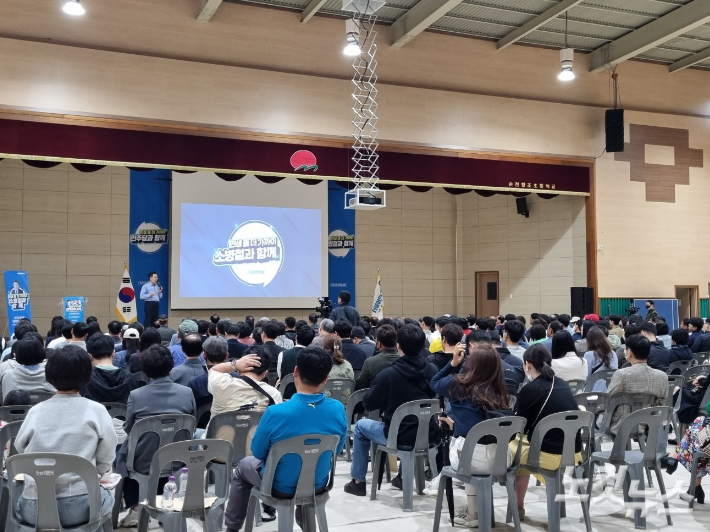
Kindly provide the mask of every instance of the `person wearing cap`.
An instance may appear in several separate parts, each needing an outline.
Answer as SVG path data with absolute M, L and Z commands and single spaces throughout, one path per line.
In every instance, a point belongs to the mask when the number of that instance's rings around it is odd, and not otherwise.
M 184 363 L 186 359 L 186 355 L 183 351 L 181 343 L 183 338 L 188 335 L 198 333 L 198 324 L 191 320 L 183 320 L 183 322 L 179 325 L 177 335 L 178 339 L 178 343 L 169 347 L 170 352 L 173 356 L 174 362 L 174 367 L 178 367 Z
M 586 315 L 584 316 L 584 320 L 586 320 L 594 322 L 597 325 L 600 320 L 599 316 L 597 314 L 591 313 L 593 314 Z
M 173 335 L 176 334 L 176 331 L 168 326 L 169 317 L 165 314 L 161 314 L 158 319 L 158 325 L 159 323 L 158 331 L 160 335 L 162 345 L 166 346 L 169 345 Z
M 173 368 L 170 372 L 170 379 L 175 383 L 187 386 L 190 380 L 199 375 L 207 371 L 201 358 L 204 346 L 211 340 L 219 340 L 219 337 L 210 337 L 204 342 L 199 334 L 190 334 L 183 337 L 181 341 L 182 350 L 186 358 L 183 364 Z M 210 348 L 219 351 L 222 346 L 213 346 L 211 343 Z M 222 339 L 224 344 L 224 349 L 226 352 L 226 340 Z
M 143 327 L 138 323 L 127 326 L 122 333 L 122 346 L 124 349 L 116 353 L 113 361 L 113 365 L 120 368 L 126 368 L 128 359 L 133 353 L 137 353 L 139 351 L 140 331 L 137 327 Z

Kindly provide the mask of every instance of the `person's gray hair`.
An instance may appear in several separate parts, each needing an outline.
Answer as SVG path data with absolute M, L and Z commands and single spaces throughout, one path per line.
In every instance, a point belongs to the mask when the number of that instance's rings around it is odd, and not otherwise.
M 328 333 L 333 333 L 334 331 L 334 321 L 326 318 L 321 321 L 320 326 L 323 330 L 324 331 Z
M 204 352 L 208 354 L 213 356 L 217 356 L 226 355 L 228 352 L 228 346 L 227 341 L 224 337 L 220 336 L 209 336 L 203 343 L 202 347 Z

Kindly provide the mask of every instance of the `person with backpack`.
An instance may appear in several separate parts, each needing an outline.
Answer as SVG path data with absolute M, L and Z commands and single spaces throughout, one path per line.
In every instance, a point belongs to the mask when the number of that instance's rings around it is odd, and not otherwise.
M 495 349 L 489 345 L 477 346 L 464 361 L 465 345 L 461 343 L 455 347 L 452 360 L 434 376 L 430 385 L 435 392 L 450 401 L 451 410 L 450 417 L 440 418 L 453 432 L 449 456 L 452 467 L 457 469 L 467 433 L 475 426 L 484 420 L 513 414 L 509 409 L 509 395 L 506 388 L 500 357 Z M 470 528 L 478 528 L 477 502 L 475 488 L 466 483 L 467 505 L 457 509 L 453 523 Z M 488 474 L 495 458 L 496 443 L 476 445 L 472 459 L 472 471 L 477 474 Z M 436 496 L 435 483 L 438 490 L 438 476 L 424 494 Z M 512 463 L 513 453 L 508 449 L 508 464 Z

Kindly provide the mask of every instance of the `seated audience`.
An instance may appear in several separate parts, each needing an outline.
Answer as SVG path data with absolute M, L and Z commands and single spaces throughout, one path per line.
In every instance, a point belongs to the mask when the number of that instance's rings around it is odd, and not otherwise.
M 509 407 L 509 397 L 505 387 L 500 357 L 491 345 L 477 347 L 472 350 L 468 358 L 464 361 L 465 348 L 461 344 L 453 354 L 453 359 L 434 376 L 430 384 L 434 392 L 450 400 L 451 417 L 439 419 L 449 425 L 453 432 L 453 438 L 449 446 L 449 455 L 452 467 L 457 470 L 466 436 L 473 427 L 487 418 L 487 411 L 507 411 Z M 457 509 L 453 523 L 470 528 L 478 528 L 478 509 L 475 489 L 470 484 L 464 484 L 467 497 L 467 506 Z M 489 474 L 495 456 L 497 443 L 476 445 L 472 459 L 472 473 L 477 474 Z M 438 476 L 425 493 L 435 495 L 438 488 Z M 508 450 L 508 464 L 512 463 L 512 453 Z M 481 331 L 472 331 L 469 336 L 476 333 L 487 334 Z M 460 366 L 460 372 L 454 374 Z
M 366 389 L 370 387 L 379 373 L 385 369 L 390 367 L 394 361 L 398 359 L 400 355 L 397 349 L 397 334 L 393 326 L 385 324 L 377 327 L 376 332 L 376 348 L 377 354 L 366 359 L 360 374 L 356 382 L 356 390 Z
M 329 334 L 334 334 L 334 322 L 329 319 L 325 318 L 321 320 L 321 322 L 317 334 L 311 344 L 311 347 L 321 347 L 322 345 L 323 338 Z
M 512 319 L 507 319 L 503 327 L 503 343 L 508 352 L 522 360 L 522 358 L 526 348 L 520 345 L 520 343 L 523 339 L 525 331 L 525 327 L 524 324 L 513 317 Z
M 546 337 L 541 343 L 549 350 L 547 351 L 551 351 L 552 347 L 552 339 L 555 333 L 561 330 L 565 330 L 564 326 L 557 320 L 553 320 L 549 325 L 546 332 Z
M 539 421 L 550 415 L 562 412 L 578 410 L 578 405 L 568 384 L 562 379 L 558 378 L 551 366 L 552 359 L 549 351 L 543 345 L 533 345 L 525 352 L 523 360 L 526 374 L 531 381 L 520 390 L 516 404 L 516 415 L 527 419 L 522 442 L 516 439 L 510 445 L 511 451 L 516 452 L 519 443 L 521 446 L 520 465 L 515 483 L 515 488 L 519 513 L 522 520 L 525 515 L 524 503 L 530 475 L 523 465 L 527 464 L 530 449 L 529 442 Z M 559 467 L 564 443 L 564 432 L 554 429 L 546 433 L 542 441 L 539 462 L 540 466 L 547 469 L 555 469 Z M 578 435 L 575 442 L 575 460 L 581 464 L 581 439 Z M 565 330 L 557 334 L 570 335 Z M 553 347 L 555 342 L 553 337 Z
M 296 332 L 295 343 L 293 348 L 281 352 L 278 357 L 277 368 L 278 377 L 280 379 L 292 373 L 295 368 L 298 354 L 301 350 L 307 347 L 313 342 L 314 334 L 312 328 L 306 326 L 297 328 Z M 290 388 L 286 390 L 285 398 L 288 398 L 295 393 L 295 386 L 291 391 Z M 301 330 L 302 328 L 310 330 Z
M 126 419 L 124 430 L 128 435 L 137 421 L 150 416 L 166 414 L 196 414 L 195 402 L 192 391 L 187 387 L 171 382 L 169 375 L 174 363 L 170 350 L 160 345 L 159 338 L 157 344 L 152 345 L 135 357 L 140 356 L 142 370 L 151 381 L 148 385 L 135 389 L 129 394 Z M 116 458 L 115 470 L 124 477 L 123 498 L 129 512 L 118 525 L 123 528 L 133 527 L 137 526 L 137 514 L 139 498 L 138 483 L 134 480 L 127 478 L 128 472 L 126 463 L 128 439 L 122 445 Z M 146 434 L 138 441 L 135 453 L 134 470 L 145 475 L 149 473 L 151 460 L 159 445 L 157 434 Z M 185 434 L 182 440 L 192 438 L 192 434 Z M 181 435 L 176 435 L 177 442 Z
M 239 341 L 245 345 L 250 346 L 254 344 L 254 340 L 252 336 L 254 325 L 253 319 L 250 321 L 246 320 L 243 322 L 238 322 L 240 327 L 240 331 L 238 337 Z
M 664 321 L 659 321 L 655 323 L 656 329 L 656 336 L 658 340 L 662 342 L 664 347 L 668 349 L 672 346 L 672 339 L 669 333 L 669 328 L 668 324 Z
M 186 357 L 185 353 L 183 352 L 181 343 L 183 338 L 192 334 L 198 334 L 198 326 L 196 322 L 191 319 L 184 319 L 178 327 L 178 330 L 176 334 L 176 340 L 169 348 L 174 360 L 174 368 L 175 368 L 185 363 Z
M 680 328 L 674 330 L 671 335 L 671 342 L 672 344 L 669 351 L 669 365 L 674 362 L 681 360 L 692 360 L 692 356 L 693 354 L 691 350 L 688 346 L 689 336 L 687 330 Z M 680 373 L 677 369 L 675 373 Z M 696 343 L 701 341 L 700 339 Z
M 354 343 L 350 338 L 352 330 L 352 325 L 347 319 L 338 319 L 335 323 L 334 327 L 335 333 L 341 338 L 343 356 L 350 364 L 353 370 L 361 370 L 366 359 L 367 358 L 364 350 Z M 322 344 L 325 345 L 325 338 Z
M 427 357 L 427 361 L 435 365 L 439 371 L 451 362 L 455 350 L 462 341 L 463 335 L 463 330 L 458 324 L 450 323 L 442 328 L 440 332 L 441 336 L 442 350 L 432 354 Z
M 513 366 L 504 361 L 499 354 L 500 363 L 503 374 L 505 386 L 508 394 L 512 396 L 517 396 L 519 387 L 523 382 L 525 377 L 522 368 L 522 361 L 512 355 L 507 355 L 512 358 L 514 363 L 520 362 L 520 366 Z M 474 329 L 467 335 L 466 339 L 468 347 L 468 352 L 471 353 L 476 349 L 492 346 L 490 335 L 487 331 L 478 330 Z
M 45 348 L 47 348 L 50 342 L 56 338 L 62 337 L 61 331 L 64 323 L 64 318 L 60 316 L 54 316 L 51 322 L 50 329 L 47 334 L 46 338 L 44 342 Z
M 333 365 L 328 377 L 330 379 L 354 379 L 354 370 L 348 361 L 344 359 L 342 339 L 336 335 L 329 335 L 324 338 L 322 348 L 332 356 L 333 360 Z M 345 406 L 352 392 L 344 391 L 341 397 L 341 401 Z M 330 391 L 325 390 L 326 397 L 332 397 Z
M 392 417 L 397 408 L 406 402 L 422 399 L 432 399 L 436 394 L 428 385 L 436 373 L 436 367 L 428 362 L 421 354 L 426 338 L 420 326 L 408 324 L 398 329 L 397 334 L 398 349 L 403 356 L 394 361 L 391 367 L 384 369 L 377 377 L 362 401 L 366 411 L 380 410 L 383 422 L 366 419 L 359 420 L 355 426 L 351 475 L 352 479 L 344 488 L 347 493 L 358 496 L 366 496 L 365 478 L 369 459 L 371 443 L 386 444 Z M 418 426 L 417 420 L 406 419 L 401 423 L 398 438 L 398 445 L 402 448 L 412 448 L 415 443 Z M 437 424 L 432 417 L 429 436 L 431 441 L 435 440 L 438 434 Z M 392 482 L 401 487 L 401 478 L 399 474 Z
M 692 353 L 710 352 L 710 335 L 707 331 L 710 327 L 710 318 L 705 318 L 705 325 L 706 333 L 701 335 L 691 346 L 689 340 L 688 344 L 691 349 Z
M 72 333 L 73 323 L 68 320 L 64 320 L 60 333 L 60 335 L 50 341 L 46 348 L 51 349 L 57 349 L 62 346 L 66 344 L 72 337 Z M 16 326 L 15 334 L 17 339 L 18 329 Z
M 588 320 L 585 316 L 585 320 L 581 324 L 581 338 L 574 341 L 575 349 L 578 355 L 582 357 L 585 352 L 588 351 L 586 338 L 589 330 L 598 326 L 594 321 Z
M 134 323 L 123 330 L 122 337 L 122 350 L 115 353 L 113 364 L 117 367 L 124 368 L 128 368 L 128 359 L 135 353 L 140 353 L 140 335 L 143 330 L 142 325 L 138 323 Z
M 72 327 L 72 335 L 71 339 L 68 339 L 67 342 L 80 347 L 85 350 L 86 346 L 86 340 L 89 335 L 89 325 L 84 322 L 75 322 Z
M 121 335 L 122 329 L 122 325 L 118 320 L 114 320 L 109 322 L 107 326 L 109 338 L 114 342 L 114 351 L 117 352 L 122 350 L 122 340 Z
M 366 359 L 374 355 L 376 347 L 375 343 L 367 337 L 366 332 L 364 328 L 360 326 L 353 326 L 351 334 L 351 339 L 355 345 L 356 345 L 365 352 Z
M 246 517 L 249 498 L 252 487 L 260 487 L 265 464 L 272 446 L 283 440 L 310 433 L 339 436 L 340 440 L 336 452 L 340 453 L 344 445 L 347 426 L 344 409 L 340 403 L 324 396 L 322 390 L 332 365 L 332 357 L 320 348 L 309 348 L 300 350 L 294 372 L 294 381 L 298 392 L 287 402 L 267 408 L 254 434 L 251 444 L 252 455 L 241 460 L 235 470 L 232 479 L 225 519 L 227 532 L 236 532 L 240 530 Z M 300 456 L 288 455 L 280 460 L 276 470 L 272 492 L 275 496 L 288 497 L 295 493 L 300 467 Z M 326 487 L 330 474 L 332 455 L 328 451 L 319 458 L 316 470 L 315 487 L 317 492 Z
M 574 342 L 567 331 L 561 331 L 553 335 L 551 357 L 551 366 L 557 378 L 567 381 L 574 380 L 579 380 L 586 381 L 589 369 L 586 360 L 577 355 Z M 585 339 L 585 346 L 587 344 Z
M 139 349 L 139 353 L 134 353 L 127 358 L 127 366 L 132 373 L 137 373 L 142 371 L 142 357 L 139 355 L 150 347 L 156 345 L 161 345 L 161 340 L 158 332 L 155 328 L 147 327 L 140 336 Z
M 588 351 L 583 355 L 588 365 L 588 375 L 589 377 L 598 371 L 613 369 L 618 369 L 618 362 L 616 354 L 613 350 L 611 344 L 601 328 L 597 327 L 590 330 L 587 336 L 587 345 Z M 606 392 L 606 380 L 600 380 L 595 383 L 592 391 Z
M 63 453 L 87 459 L 94 465 L 98 476 L 111 471 L 111 465 L 115 455 L 117 441 L 111 417 L 103 406 L 80 396 L 79 391 L 89 383 L 92 373 L 92 365 L 85 351 L 78 346 L 69 344 L 53 352 L 46 365 L 46 376 L 49 383 L 57 392 L 55 396 L 32 407 L 23 422 L 14 444 L 19 453 L 40 453 L 44 452 Z M 56 479 L 56 490 L 59 520 L 62 527 L 69 528 L 85 524 L 89 521 L 89 502 L 86 484 L 75 475 L 62 475 Z M 25 523 L 33 526 L 37 523 L 38 495 L 34 479 L 25 476 L 23 492 L 17 507 L 19 515 Z M 115 499 L 111 491 L 100 488 L 101 516 L 109 516 Z
M 664 347 L 663 343 L 656 338 L 656 325 L 650 322 L 644 322 L 640 327 L 640 334 L 649 340 L 651 346 L 647 362 L 648 366 L 652 368 L 667 372 L 669 368 L 670 353 L 668 349 Z
M 641 334 L 629 336 L 626 341 L 626 358 L 632 366 L 617 370 L 612 377 L 607 390 L 610 397 L 620 393 L 649 393 L 656 396 L 655 406 L 663 406 L 666 400 L 668 389 L 668 378 L 665 372 L 651 368 L 647 363 L 651 349 L 651 342 Z M 630 405 L 620 405 L 612 415 L 610 431 L 614 436 L 624 419 L 631 413 Z
M 545 326 L 541 324 L 535 323 L 530 327 L 529 331 L 530 345 L 538 343 L 544 342 L 547 336 L 547 330 Z
M 229 358 L 239 359 L 247 348 L 248 346 L 239 340 L 239 335 L 242 329 L 240 323 L 232 323 L 230 322 L 225 325 L 225 337 L 227 340 Z
M 266 352 L 270 355 L 270 359 L 271 367 L 269 368 L 269 372 L 274 378 L 273 383 L 277 377 L 277 368 L 279 355 L 284 349 L 274 341 L 280 336 L 280 327 L 277 322 L 268 320 L 261 324 L 261 330 L 260 337 Z
M 17 344 L 16 365 L 3 374 L 0 386 L 2 391 L 3 399 L 11 392 L 15 390 L 23 390 L 29 393 L 56 393 L 55 388 L 47 382 L 45 374 L 46 362 L 46 351 L 41 341 L 26 334 Z M 13 364 L 9 360 L 6 364 Z
M 194 378 L 206 372 L 207 370 L 203 363 L 201 356 L 203 351 L 206 353 L 210 351 L 217 354 L 227 354 L 227 342 L 223 337 L 213 336 L 209 336 L 204 342 L 199 334 L 190 334 L 182 338 L 181 343 L 182 350 L 186 357 L 185 362 L 181 365 L 172 369 L 170 373 L 170 379 L 174 382 L 186 386 Z
M 689 341 L 689 345 L 692 349 L 696 340 L 702 337 L 705 323 L 703 319 L 698 317 L 691 317 L 689 321 L 688 330 L 690 334 Z

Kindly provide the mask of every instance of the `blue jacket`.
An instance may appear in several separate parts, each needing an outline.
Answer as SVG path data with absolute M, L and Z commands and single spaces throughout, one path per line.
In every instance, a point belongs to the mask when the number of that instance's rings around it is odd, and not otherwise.
M 451 416 L 454 421 L 454 429 L 453 436 L 456 437 L 460 436 L 465 437 L 473 426 L 485 420 L 485 414 L 482 408 L 478 405 L 474 404 L 471 400 L 459 401 L 451 396 L 449 390 L 455 376 L 454 371 L 456 370 L 449 363 L 434 376 L 430 383 L 431 388 L 439 395 L 450 400 L 451 410 Z
M 289 401 L 271 406 L 265 412 L 254 434 L 251 444 L 251 451 L 254 457 L 265 462 L 272 446 L 277 442 L 304 434 L 314 433 L 339 436 L 340 440 L 337 449 L 339 455 L 344 446 L 347 426 L 344 406 L 338 401 L 327 398 L 322 393 L 315 395 L 295 393 Z M 295 494 L 301 463 L 300 456 L 290 454 L 282 458 L 278 465 L 274 478 L 273 488 L 284 494 Z M 330 471 L 331 453 L 327 452 L 320 457 L 316 469 L 316 489 L 321 489 L 327 484 Z

